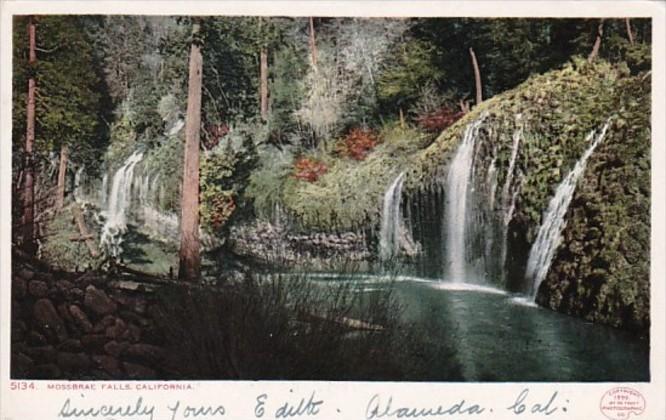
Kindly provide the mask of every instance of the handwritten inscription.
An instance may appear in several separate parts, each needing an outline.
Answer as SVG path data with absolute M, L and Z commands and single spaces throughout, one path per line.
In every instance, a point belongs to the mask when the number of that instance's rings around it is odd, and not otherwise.
M 567 411 L 567 407 L 558 407 L 556 404 L 556 400 L 558 396 L 558 392 L 556 390 L 546 402 L 529 402 L 527 401 L 529 394 L 529 389 L 525 388 L 520 393 L 513 404 L 506 408 L 514 414 L 519 415 L 524 413 L 541 414 L 548 416 L 556 412 L 560 409 L 565 412 Z
M 450 415 L 474 415 L 483 413 L 486 409 L 477 404 L 468 404 L 464 399 L 448 406 L 442 405 L 438 405 L 435 407 L 417 407 L 405 406 L 395 407 L 393 404 L 393 396 L 384 401 L 379 394 L 375 394 L 369 401 L 366 410 L 365 417 L 369 420 L 381 418 L 409 418 L 432 417 Z
M 280 403 L 274 414 L 275 419 L 299 417 L 302 416 L 315 416 L 319 414 L 324 401 L 317 399 L 315 391 L 310 394 L 309 398 L 303 397 L 295 401 L 285 401 Z M 266 411 L 266 406 L 268 398 L 268 394 L 260 394 L 256 399 L 256 403 L 254 412 L 256 417 L 259 418 L 263 417 Z
M 103 404 L 98 406 L 86 407 L 82 407 L 82 401 L 79 406 L 69 398 L 66 399 L 58 415 L 58 418 L 142 418 L 153 420 L 155 413 L 155 405 L 145 405 L 142 397 L 139 397 L 134 405 L 117 405 Z
M 373 394 L 365 406 L 365 420 L 437 418 L 479 418 L 484 415 L 492 417 L 495 410 L 501 410 L 516 417 L 550 416 L 560 411 L 567 412 L 569 400 L 562 400 L 557 390 L 547 394 L 546 398 L 536 397 L 528 388 L 524 388 L 505 406 L 492 406 L 480 402 L 463 399 L 453 399 L 448 402 L 438 402 L 428 405 L 399 403 L 392 395 Z M 160 407 L 146 403 L 140 395 L 133 403 L 127 404 L 89 403 L 81 393 L 80 398 L 67 398 L 61 406 L 57 418 L 62 419 L 135 419 L 152 420 L 159 419 L 174 420 L 189 419 L 210 420 L 219 419 L 229 415 L 225 406 L 217 402 L 212 404 L 193 405 L 179 400 L 171 401 Z M 290 398 L 275 398 L 266 393 L 258 394 L 254 399 L 253 414 L 256 419 L 268 418 L 277 420 L 301 418 L 316 418 L 321 414 L 326 402 L 314 391 L 299 395 L 290 390 L 294 395 Z M 331 407 L 340 416 L 340 407 Z M 247 408 L 252 410 L 252 405 Z
M 167 404 L 167 408 L 171 414 L 170 419 L 175 420 L 182 418 L 206 418 L 206 419 L 223 416 L 225 413 L 225 409 L 223 405 L 211 406 L 197 406 L 183 405 L 181 408 L 181 402 L 177 401 L 173 406 Z

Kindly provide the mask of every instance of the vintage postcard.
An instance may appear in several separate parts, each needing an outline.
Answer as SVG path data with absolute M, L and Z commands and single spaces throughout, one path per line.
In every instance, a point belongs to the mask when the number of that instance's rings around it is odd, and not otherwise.
M 645 1 L 520 2 L 289 2 L 34 2 L 2 2 L 2 74 L 0 259 L 1 381 L 0 420 L 119 419 L 557 419 L 664 420 L 664 342 L 665 209 L 664 80 L 665 4 Z

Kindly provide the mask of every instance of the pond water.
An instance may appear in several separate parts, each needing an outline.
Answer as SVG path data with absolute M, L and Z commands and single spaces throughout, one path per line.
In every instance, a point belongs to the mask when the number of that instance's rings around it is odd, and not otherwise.
M 453 347 L 465 381 L 649 381 L 649 343 L 627 332 L 544 309 L 502 290 L 474 284 L 443 282 L 403 276 L 391 277 L 368 275 L 355 275 L 356 293 L 380 293 L 390 288 L 403 308 L 402 319 L 420 329 L 418 334 L 431 343 L 444 342 Z M 331 274 L 318 274 L 310 276 L 313 282 L 329 282 L 350 281 L 343 276 Z M 438 371 L 440 365 L 436 361 L 430 365 L 429 379 L 445 378 L 447 373 Z M 424 358 L 437 361 L 439 346 L 423 348 Z M 441 369 L 446 369 L 448 365 L 442 362 Z

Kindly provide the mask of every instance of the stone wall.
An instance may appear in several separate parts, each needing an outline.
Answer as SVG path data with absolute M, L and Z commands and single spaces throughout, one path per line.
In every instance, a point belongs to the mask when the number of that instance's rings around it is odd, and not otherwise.
M 117 282 L 110 281 L 109 277 L 89 272 L 85 274 L 61 272 L 54 272 L 14 258 L 12 278 L 11 371 L 11 378 L 43 379 L 157 379 L 169 376 L 162 340 L 153 320 L 154 306 L 153 298 L 145 291 L 128 291 L 117 288 Z

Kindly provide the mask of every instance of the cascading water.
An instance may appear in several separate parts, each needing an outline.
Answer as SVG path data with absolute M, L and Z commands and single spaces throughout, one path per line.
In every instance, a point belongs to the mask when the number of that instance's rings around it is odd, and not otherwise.
M 400 248 L 400 239 L 402 226 L 401 207 L 401 202 L 402 188 L 404 180 L 404 171 L 395 179 L 385 193 L 383 201 L 383 207 L 381 220 L 380 241 L 379 245 L 380 249 L 380 259 L 386 261 L 398 255 Z
M 446 263 L 449 269 L 445 269 L 446 277 L 449 281 L 462 282 L 469 280 L 467 269 L 467 240 L 466 236 L 469 226 L 473 222 L 468 216 L 468 193 L 472 186 L 473 170 L 476 141 L 483 118 L 479 118 L 466 128 L 463 139 L 450 165 L 446 181 L 446 208 L 444 214 L 445 219 L 443 225 L 446 230 Z
M 75 173 L 73 194 L 75 202 L 81 204 L 83 201 L 83 191 L 82 193 L 83 185 L 83 179 L 82 181 L 85 166 L 80 166 Z
M 502 189 L 502 208 L 500 225 L 501 235 L 501 250 L 500 261 L 502 281 L 504 284 L 506 280 L 506 272 L 505 268 L 507 259 L 508 247 L 508 237 L 509 225 L 513 217 L 517 197 L 520 191 L 520 183 L 512 188 L 512 183 L 521 140 L 523 136 L 523 127 L 521 124 L 518 129 L 514 131 L 510 161 L 504 185 Z M 520 114 L 516 117 L 517 121 L 521 119 Z
M 99 195 L 99 204 L 101 208 L 105 208 L 107 204 L 108 184 L 108 174 L 104 173 L 102 180 L 101 189 Z
M 533 302 L 536 298 L 538 289 L 548 272 L 552 259 L 561 239 L 561 232 L 566 222 L 564 218 L 574 193 L 578 179 L 584 171 L 588 160 L 598 145 L 603 140 L 610 123 L 606 122 L 601 131 L 595 138 L 596 131 L 592 131 L 586 138 L 586 142 L 591 143 L 574 167 L 558 186 L 554 196 L 550 201 L 547 209 L 543 216 L 543 220 L 538 232 L 537 237 L 530 250 L 525 277 L 532 284 L 529 293 Z
M 143 158 L 143 153 L 140 151 L 135 151 L 124 163 L 122 167 L 117 170 L 113 177 L 111 190 L 109 195 L 108 204 L 104 212 L 106 220 L 102 229 L 102 233 L 100 242 L 103 248 L 107 249 L 110 254 L 115 257 L 119 256 L 122 250 L 121 246 L 123 233 L 127 230 L 127 216 L 126 214 L 130 207 L 132 195 L 132 186 L 134 175 L 134 168 Z

